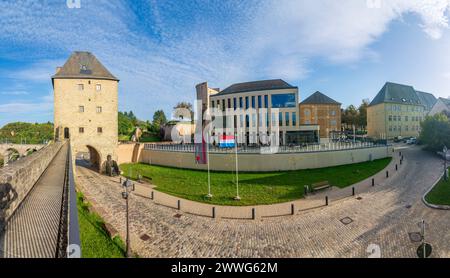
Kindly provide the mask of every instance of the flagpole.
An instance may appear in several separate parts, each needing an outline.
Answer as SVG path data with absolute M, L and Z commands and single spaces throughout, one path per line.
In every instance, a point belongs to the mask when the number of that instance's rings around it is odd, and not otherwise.
M 239 195 L 239 188 L 238 171 L 238 158 L 237 141 L 237 132 L 235 135 L 235 148 L 236 172 L 236 189 L 237 194 L 235 198 L 237 201 L 241 200 L 240 196 Z
M 209 134 L 207 134 L 207 139 L 208 139 L 206 143 L 207 147 L 207 162 L 208 180 L 208 195 L 207 193 L 206 198 L 211 199 L 213 197 L 211 193 L 211 187 L 210 170 L 210 166 L 209 149 Z

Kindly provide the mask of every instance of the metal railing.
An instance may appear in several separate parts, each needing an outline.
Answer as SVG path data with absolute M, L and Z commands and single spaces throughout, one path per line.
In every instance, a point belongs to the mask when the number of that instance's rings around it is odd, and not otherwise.
M 65 143 L 68 144 L 68 151 L 66 163 L 65 175 L 62 202 L 60 222 L 58 236 L 56 255 L 57 258 L 81 258 L 81 247 L 79 229 L 77 202 L 77 197 L 75 189 L 75 185 L 73 169 L 72 154 L 70 145 L 70 141 Z
M 303 153 L 314 152 L 337 151 L 367 148 L 386 147 L 386 145 L 369 142 L 353 142 L 349 143 L 337 142 L 335 143 L 314 144 L 292 145 L 288 145 L 272 147 L 268 146 L 256 146 L 238 145 L 238 153 L 252 153 L 256 154 L 269 153 Z M 169 144 L 147 143 L 143 146 L 145 150 L 151 150 L 173 152 L 186 152 L 193 153 L 195 150 L 195 144 Z M 209 144 L 209 153 L 235 153 L 235 148 L 222 148 L 216 145 Z

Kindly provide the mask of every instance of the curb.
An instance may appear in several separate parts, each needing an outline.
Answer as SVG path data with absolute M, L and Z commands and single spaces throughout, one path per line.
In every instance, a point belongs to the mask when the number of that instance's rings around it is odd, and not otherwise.
M 450 206 L 448 205 L 438 205 L 432 204 L 426 201 L 426 198 L 425 198 L 434 188 L 441 180 L 444 176 L 444 174 L 442 174 L 433 184 L 426 192 L 422 197 L 422 200 L 425 205 L 433 209 L 446 210 L 450 210 Z

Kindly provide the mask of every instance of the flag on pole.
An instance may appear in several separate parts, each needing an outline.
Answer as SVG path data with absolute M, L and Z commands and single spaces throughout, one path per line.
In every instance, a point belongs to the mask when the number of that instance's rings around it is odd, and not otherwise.
M 219 147 L 222 148 L 231 148 L 235 147 L 235 136 L 233 135 L 222 135 L 219 140 Z

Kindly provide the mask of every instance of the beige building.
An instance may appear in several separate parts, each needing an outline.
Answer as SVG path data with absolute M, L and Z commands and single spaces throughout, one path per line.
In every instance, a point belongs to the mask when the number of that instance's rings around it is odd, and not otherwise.
M 330 138 L 334 138 L 341 130 L 341 103 L 338 102 L 318 91 L 317 91 L 299 104 L 300 118 L 300 124 L 305 125 L 320 125 L 320 134 L 321 142 L 325 142 L 330 140 Z
M 54 115 L 55 139 L 70 139 L 73 159 L 80 153 L 88 154 L 93 167 L 100 171 L 105 171 L 105 162 L 110 155 L 113 160 L 117 159 L 116 150 L 118 143 L 118 79 L 113 75 L 89 52 L 74 52 L 63 66 L 57 69 L 56 73 L 52 78 L 54 93 Z
M 319 125 L 300 125 L 298 102 L 299 98 L 298 87 L 293 86 L 280 79 L 276 79 L 233 84 L 223 90 L 209 88 L 206 82 L 196 86 L 197 90 L 197 99 L 201 101 L 202 112 L 209 108 L 216 109 L 223 112 L 223 126 L 230 128 L 222 133 L 225 135 L 232 135 L 237 134 L 238 138 L 238 142 L 245 144 L 273 144 L 266 141 L 267 138 L 275 138 L 280 145 L 296 144 L 305 142 L 314 143 L 319 141 Z M 201 114 L 200 109 L 197 114 Z M 213 135 L 218 135 L 216 131 Z
M 396 137 L 417 137 L 420 133 L 420 123 L 432 108 L 436 100 L 434 96 L 428 93 L 417 91 L 411 86 L 387 82 L 370 104 L 367 110 L 368 132 L 369 137 L 380 139 L 392 139 Z

